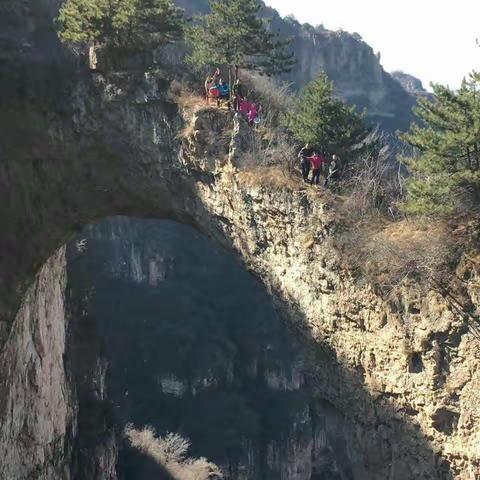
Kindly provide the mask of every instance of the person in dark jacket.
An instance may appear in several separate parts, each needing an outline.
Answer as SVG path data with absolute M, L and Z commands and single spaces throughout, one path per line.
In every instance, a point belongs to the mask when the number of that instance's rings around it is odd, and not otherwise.
M 302 173 L 303 180 L 307 183 L 310 171 L 310 166 L 311 166 L 309 158 L 314 154 L 313 149 L 309 146 L 311 145 L 307 143 L 300 151 L 298 155 L 300 162 Z

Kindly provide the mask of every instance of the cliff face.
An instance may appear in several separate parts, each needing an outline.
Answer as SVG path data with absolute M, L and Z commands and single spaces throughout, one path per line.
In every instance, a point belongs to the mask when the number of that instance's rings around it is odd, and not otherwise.
M 179 155 L 177 133 L 183 125 L 176 106 L 166 95 L 166 79 L 159 74 L 122 74 L 112 77 L 90 75 L 63 52 L 51 33 L 51 3 L 45 0 L 34 3 L 14 1 L 1 5 L 0 33 L 11 12 L 19 21 L 10 33 L 14 50 L 23 52 L 19 57 L 4 55 L 0 85 L 8 87 L 8 101 L 1 103 L 0 225 L 1 347 L 0 429 L 2 457 L 9 460 L 0 466 L 2 479 L 37 478 L 113 478 L 112 462 L 115 452 L 109 408 L 104 401 L 103 377 L 105 366 L 90 333 L 78 310 L 65 321 L 62 253 L 46 262 L 80 228 L 108 215 L 125 214 L 171 218 L 194 225 L 231 251 L 237 251 L 246 266 L 262 281 L 301 344 L 309 365 L 315 366 L 308 374 L 319 402 L 332 420 L 319 435 L 310 437 L 326 456 L 312 457 L 313 478 L 404 479 L 417 478 L 470 480 L 479 477 L 479 390 L 478 345 L 458 315 L 451 311 L 444 299 L 433 291 L 419 299 L 414 287 L 405 291 L 394 305 L 381 299 L 369 288 L 355 284 L 331 241 L 338 224 L 328 204 L 311 192 L 252 182 L 237 168 L 235 152 L 243 124 L 235 124 L 229 114 L 216 110 L 199 111 Z M 327 456 L 342 449 L 349 451 L 350 472 L 321 473 Z M 220 148 L 208 141 L 215 126 L 235 136 Z M 478 274 L 472 266 L 468 274 L 472 303 L 478 304 Z M 268 450 L 266 457 L 280 464 L 274 450 Z M 73 343 L 65 350 L 65 334 Z M 296 472 L 289 472 L 284 479 L 295 478 Z
M 406 91 L 418 98 L 419 97 L 426 97 L 430 96 L 429 92 L 425 89 L 423 85 L 421 80 L 411 75 L 401 71 L 396 71 L 391 73 L 392 77 L 400 83 Z
M 65 249 L 63 248 L 46 262 L 23 298 L 22 305 L 15 319 L 8 339 L 0 355 L 1 362 L 0 393 L 0 480 L 35 478 L 39 480 L 65 479 L 88 480 L 95 478 L 108 480 L 116 478 L 117 440 L 105 409 L 99 411 L 95 406 L 105 401 L 104 377 L 105 367 L 84 323 L 81 332 L 76 328 L 78 318 L 69 323 L 67 301 L 65 293 L 66 281 Z
M 64 292 L 65 284 L 64 268 L 65 264 L 63 249 L 43 266 L 35 282 L 27 291 L 10 333 L 10 341 L 1 354 L 2 373 L 0 387 L 1 402 L 0 419 L 0 479 L 27 478 L 34 474 L 40 479 L 61 478 L 68 474 L 69 452 L 71 448 L 69 428 L 75 415 L 70 386 L 63 364 L 63 355 L 65 351 L 66 335 Z
M 480 413 L 476 393 L 479 384 L 477 342 L 465 326 L 464 321 L 452 312 L 444 299 L 433 291 L 420 299 L 414 287 L 403 292 L 394 304 L 383 300 L 368 287 L 359 287 L 342 267 L 341 257 L 332 244 L 337 224 L 334 211 L 314 192 L 279 190 L 273 179 L 271 186 L 251 183 L 251 177 L 236 169 L 235 160 L 216 173 L 214 182 L 207 185 L 197 182 L 197 191 L 204 209 L 206 205 L 226 236 L 231 240 L 249 268 L 262 278 L 274 297 L 281 300 L 279 307 L 306 341 L 313 341 L 311 352 L 317 352 L 315 376 L 319 395 L 333 404 L 356 425 L 356 434 L 361 440 L 363 460 L 353 466 L 354 478 L 459 478 L 475 479 L 479 472 L 479 430 L 474 426 Z M 199 169 L 199 161 L 193 163 L 188 150 L 195 150 L 195 138 L 203 138 L 201 130 L 196 130 L 184 150 L 184 163 Z M 474 305 L 478 300 L 478 289 L 471 283 L 471 294 Z M 195 125 L 202 126 L 202 122 L 195 119 Z M 234 131 L 241 132 L 242 123 Z M 381 447 L 376 443 L 381 438 Z
M 360 35 L 341 31 L 330 31 L 322 27 L 312 27 L 308 25 L 302 25 L 291 19 L 281 19 L 275 11 L 271 11 L 273 26 L 284 34 L 294 39 L 293 48 L 297 62 L 292 72 L 286 75 L 285 79 L 292 82 L 295 89 L 300 89 L 324 71 L 334 83 L 337 94 L 345 101 L 357 107 L 360 112 L 366 109 L 368 118 L 373 124 L 378 124 L 387 131 L 406 130 L 413 120 L 412 109 L 417 99 L 383 69 L 379 57 L 368 44 L 363 41 Z

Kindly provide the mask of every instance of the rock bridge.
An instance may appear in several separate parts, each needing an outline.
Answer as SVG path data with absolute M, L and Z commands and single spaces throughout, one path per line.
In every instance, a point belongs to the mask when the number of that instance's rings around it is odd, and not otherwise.
M 59 2 L 55 0 L 15 0 L 0 6 L 0 334 L 2 349 L 0 359 L 0 480 L 86 478 L 70 468 L 75 451 L 76 413 L 75 388 L 64 363 L 68 325 L 65 314 L 65 258 L 62 246 L 81 228 L 108 216 L 121 215 L 172 219 L 193 225 L 238 254 L 245 266 L 263 282 L 293 333 L 304 342 L 311 361 L 311 379 L 319 399 L 343 418 L 341 437 L 343 457 L 338 459 L 338 479 L 474 479 L 479 476 L 480 403 L 476 397 L 480 381 L 474 341 L 465 331 L 463 324 L 433 292 L 413 312 L 394 310 L 368 287 L 357 287 L 330 242 L 335 226 L 335 215 L 327 205 L 305 192 L 249 183 L 226 158 L 236 142 L 211 146 L 198 144 L 209 136 L 208 124 L 231 131 L 234 120 L 227 114 L 203 110 L 194 125 L 195 134 L 183 143 L 179 136 L 185 121 L 177 104 L 168 94 L 168 80 L 155 73 L 93 74 L 59 44 L 52 23 Z M 115 458 L 96 451 L 103 478 L 115 478 L 113 463 L 100 458 Z M 416 325 L 408 336 L 405 331 L 406 317 Z M 455 350 L 446 352 L 444 341 L 450 339 Z M 216 148 L 219 159 L 208 158 Z M 407 292 L 406 303 L 415 292 Z

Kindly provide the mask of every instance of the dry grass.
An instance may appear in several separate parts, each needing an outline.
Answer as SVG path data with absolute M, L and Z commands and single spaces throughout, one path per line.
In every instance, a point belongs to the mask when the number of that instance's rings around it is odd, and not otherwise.
M 279 189 L 291 191 L 298 191 L 305 187 L 300 177 L 295 177 L 288 171 L 277 166 L 255 166 L 239 172 L 238 177 L 241 183 L 252 187 L 269 186 Z
M 377 152 L 363 157 L 354 162 L 345 170 L 338 186 L 335 207 L 340 226 L 335 236 L 334 243 L 341 252 L 345 267 L 354 272 L 357 279 L 368 283 L 387 293 L 412 280 L 418 282 L 419 286 L 430 287 L 448 277 L 458 256 L 458 241 L 446 221 L 423 218 L 410 221 L 402 215 L 397 206 L 403 197 L 403 180 L 400 166 L 394 162 L 387 146 Z
M 206 107 L 206 102 L 204 98 L 184 83 L 174 80 L 171 84 L 168 94 L 171 101 L 176 102 L 184 112 L 186 118 L 190 118 L 200 109 Z
M 190 442 L 177 434 L 169 434 L 164 437 L 158 437 L 153 428 L 147 427 L 142 430 L 137 430 L 132 425 L 128 425 L 125 429 L 125 435 L 132 447 L 151 458 L 165 469 L 171 476 L 177 480 L 219 480 L 223 478 L 223 474 L 217 466 L 203 458 L 196 459 L 186 457 L 190 448 Z
M 379 288 L 384 293 L 389 293 L 407 282 L 414 281 L 418 287 L 430 288 L 444 284 L 451 274 L 459 258 L 459 243 L 448 224 L 442 220 L 418 219 L 414 222 L 406 220 L 391 222 L 379 214 L 370 213 L 347 226 L 335 236 L 335 246 L 341 251 L 345 266 L 356 273 L 357 278 Z

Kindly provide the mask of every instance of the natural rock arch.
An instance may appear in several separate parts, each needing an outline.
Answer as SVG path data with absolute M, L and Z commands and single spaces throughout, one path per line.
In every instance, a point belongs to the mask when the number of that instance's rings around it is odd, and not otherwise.
M 68 383 L 62 368 L 62 339 L 51 336 L 51 318 L 62 316 L 63 251 L 54 252 L 83 226 L 109 215 L 124 214 L 174 219 L 194 225 L 242 255 L 245 265 L 261 278 L 298 336 L 303 338 L 316 366 L 311 379 L 318 384 L 319 396 L 353 418 L 360 446 L 354 478 L 453 478 L 466 479 L 479 465 L 474 449 L 465 453 L 452 437 L 450 454 L 433 454 L 430 443 L 440 446 L 451 438 L 429 427 L 428 405 L 446 401 L 435 383 L 440 334 L 458 338 L 463 354 L 471 353 L 472 345 L 460 322 L 439 303 L 445 321 L 428 332 L 421 373 L 409 372 L 412 355 L 402 334 L 401 318 L 367 288 L 356 292 L 346 272 L 341 271 L 334 254 L 321 248 L 335 222 L 325 206 L 300 193 L 242 184 L 234 169 L 224 168 L 222 173 L 196 165 L 181 163 L 178 157 L 180 147 L 177 135 L 182 123 L 176 104 L 167 98 L 165 85 L 153 76 L 119 74 L 105 78 L 77 68 L 76 61 L 61 49 L 51 24 L 57 2 L 17 0 L 0 8 L 1 44 L 10 47 L 0 67 L 1 88 L 0 199 L 0 278 L 2 294 L 0 310 L 3 365 L 8 365 L 0 387 L 1 423 L 2 453 L 17 461 L 22 457 L 43 479 L 56 478 L 72 448 L 68 441 L 43 445 L 48 439 L 66 439 L 70 421 L 58 409 L 69 401 L 61 387 Z M 55 376 L 54 402 L 38 402 L 34 393 L 53 391 L 39 387 Z M 28 424 L 40 419 L 39 435 L 28 448 Z M 475 419 L 479 408 L 461 403 L 454 408 L 466 410 Z M 466 379 L 467 394 L 475 390 L 479 375 Z M 407 391 L 414 375 L 423 375 L 419 386 Z M 415 390 L 421 387 L 423 407 L 416 404 Z M 32 407 L 32 418 L 12 408 Z M 369 349 L 380 333 L 382 341 Z M 43 351 L 32 351 L 40 344 Z
M 173 218 L 190 222 L 185 206 L 191 196 L 191 182 L 177 167 L 178 142 L 176 138 L 180 121 L 177 106 L 166 98 L 167 82 L 136 72 L 115 75 L 108 80 L 100 75 L 92 74 L 61 46 L 53 29 L 52 18 L 55 11 L 47 0 L 19 1 L 2 8 L 2 27 L 16 25 L 11 31 L 5 28 L 6 58 L 1 65 L 2 83 L 0 115 L 1 129 L 0 205 L 1 239 L 0 282 L 3 294 L 0 300 L 0 320 L 6 323 L 18 307 L 18 301 L 34 274 L 50 255 L 83 226 L 110 215 L 127 214 Z

